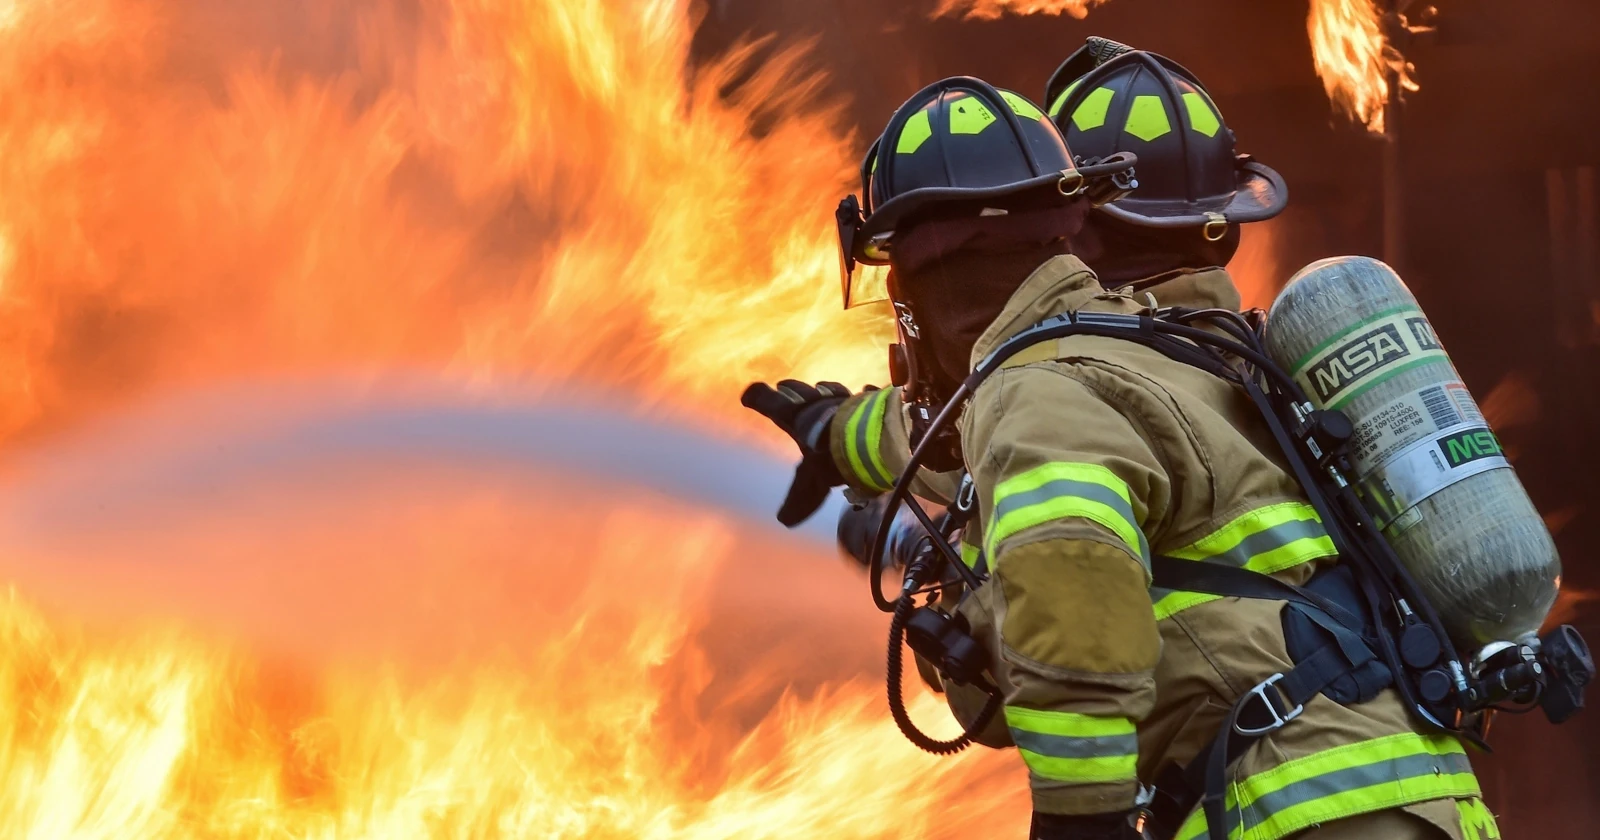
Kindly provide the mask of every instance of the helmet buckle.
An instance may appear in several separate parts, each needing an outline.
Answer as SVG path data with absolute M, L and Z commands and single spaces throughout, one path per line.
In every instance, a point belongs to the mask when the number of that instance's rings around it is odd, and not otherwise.
M 1082 193 L 1085 189 L 1086 179 L 1082 173 L 1076 168 L 1070 168 L 1061 171 L 1061 176 L 1057 185 L 1058 190 L 1063 197 L 1073 197 Z
M 1222 239 L 1227 234 L 1229 227 L 1229 222 L 1223 214 L 1212 212 L 1205 212 L 1207 220 L 1202 230 L 1203 237 L 1209 242 L 1216 242 Z

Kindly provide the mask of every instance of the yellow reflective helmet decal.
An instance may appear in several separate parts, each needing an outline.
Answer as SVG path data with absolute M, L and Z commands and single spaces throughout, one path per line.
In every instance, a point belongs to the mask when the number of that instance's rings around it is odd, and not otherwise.
M 1011 91 L 1000 91 L 1002 97 L 1019 117 L 1041 121 L 1045 115 L 1032 103 Z
M 1088 94 L 1072 115 L 1072 123 L 1080 131 L 1087 131 L 1099 127 L 1105 123 L 1108 110 L 1115 94 L 1111 88 L 1101 87 Z
M 928 110 L 924 109 L 912 115 L 906 122 L 897 141 L 896 150 L 897 154 L 914 154 L 932 135 L 932 128 Z
M 1203 95 L 1197 92 L 1183 93 L 1182 97 L 1187 109 L 1191 126 L 1195 131 L 1209 137 L 1214 137 L 1220 128 L 1221 123 L 1215 111 Z
M 957 135 L 978 135 L 996 120 L 996 116 L 975 97 L 963 96 L 959 98 L 952 98 L 950 106 L 950 133 Z
M 1063 93 L 1059 95 L 1049 109 L 1049 116 L 1053 118 L 1057 117 L 1063 108 L 1067 100 L 1075 89 L 1081 84 L 1082 78 L 1074 81 L 1067 87 Z
M 1141 95 L 1135 97 L 1129 112 L 1125 128 L 1126 132 L 1147 142 L 1160 138 L 1171 131 L 1171 125 L 1160 97 L 1155 95 Z

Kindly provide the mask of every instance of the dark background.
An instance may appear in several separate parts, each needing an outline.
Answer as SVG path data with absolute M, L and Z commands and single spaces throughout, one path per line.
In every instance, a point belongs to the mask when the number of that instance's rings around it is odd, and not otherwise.
M 1422 90 L 1407 97 L 1399 125 L 1399 180 L 1403 197 L 1401 270 L 1445 342 L 1469 386 L 1497 420 L 1523 481 L 1557 533 L 1576 625 L 1600 643 L 1600 604 L 1583 602 L 1580 594 L 1600 589 L 1600 574 L 1590 548 L 1600 541 L 1600 499 L 1591 487 L 1600 459 L 1590 439 L 1600 425 L 1600 280 L 1595 172 L 1599 164 L 1600 4 L 1587 0 L 1542 0 L 1536 3 L 1439 0 L 1436 31 L 1404 44 Z M 697 36 L 697 54 L 710 57 L 744 36 L 776 35 L 778 44 L 809 40 L 836 96 L 846 99 L 859 137 L 874 136 L 901 101 L 929 81 L 955 74 L 974 74 L 1039 100 L 1047 75 L 1090 33 L 1171 55 L 1204 79 L 1245 151 L 1281 170 L 1291 187 L 1291 209 L 1275 227 L 1278 280 L 1314 259 L 1348 252 L 1384 257 L 1383 140 L 1334 112 L 1312 67 L 1304 2 L 1252 0 L 1111 0 L 1080 21 L 1067 17 L 1007 18 L 992 22 L 928 21 L 925 4 L 826 0 L 722 0 L 713 4 Z M 1538 715 L 1500 718 L 1491 739 L 1498 752 L 1477 762 L 1489 799 L 1508 838 L 1595 836 L 1600 810 L 1600 713 L 1591 712 L 1558 730 Z

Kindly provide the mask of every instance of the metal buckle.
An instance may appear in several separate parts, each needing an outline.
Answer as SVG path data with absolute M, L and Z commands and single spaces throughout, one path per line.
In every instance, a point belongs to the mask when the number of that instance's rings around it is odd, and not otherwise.
M 1247 728 L 1239 724 L 1240 714 L 1235 714 L 1234 730 L 1240 734 L 1251 737 L 1259 737 L 1278 730 L 1289 722 L 1301 715 L 1304 710 L 1303 703 L 1284 713 L 1278 712 L 1278 705 L 1269 696 L 1267 690 L 1282 680 L 1286 675 L 1281 672 L 1271 676 L 1247 692 L 1240 705 L 1240 712 L 1251 697 L 1259 698 L 1273 719 L 1272 723 L 1267 726 L 1258 728 Z M 1272 692 L 1282 699 L 1282 692 Z
M 956 509 L 964 513 L 969 513 L 975 508 L 976 498 L 976 488 L 969 472 L 965 473 L 963 477 L 956 496 L 955 503 Z
M 1087 179 L 1075 166 L 1061 171 L 1057 186 L 1058 190 L 1063 197 L 1074 197 L 1084 191 Z

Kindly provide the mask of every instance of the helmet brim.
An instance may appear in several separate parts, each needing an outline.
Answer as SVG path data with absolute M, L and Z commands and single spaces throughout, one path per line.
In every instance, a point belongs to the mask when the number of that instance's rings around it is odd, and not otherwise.
M 859 262 L 882 265 L 887 262 L 887 252 L 878 250 L 885 234 L 892 234 L 901 223 L 921 212 L 937 207 L 955 210 L 969 206 L 975 216 L 985 209 L 1013 210 L 1069 203 L 1079 197 L 1067 186 L 1076 182 L 1065 172 L 1051 172 L 1028 180 L 985 188 L 963 188 L 945 187 L 917 189 L 887 201 L 867 218 L 855 240 L 853 257 Z
M 1120 221 L 1143 227 L 1164 228 L 1199 227 L 1223 221 L 1230 223 L 1247 223 L 1263 221 L 1277 216 L 1285 209 L 1288 199 L 1288 189 L 1285 181 L 1277 171 L 1259 162 L 1249 160 L 1241 163 L 1237 170 L 1237 190 L 1230 200 L 1218 203 L 1214 208 L 1186 202 L 1180 203 L 1152 200 L 1141 201 L 1135 192 L 1131 197 L 1097 208 L 1102 212 Z

